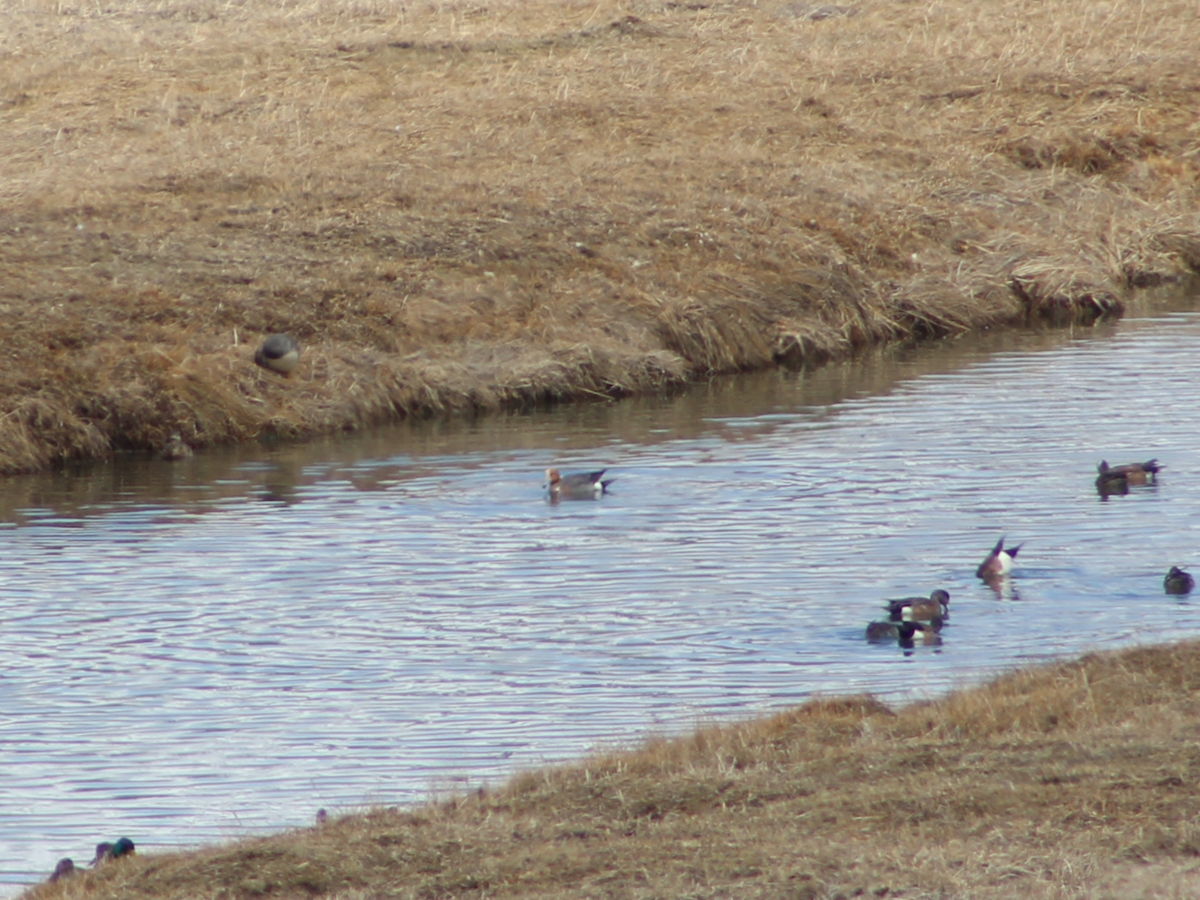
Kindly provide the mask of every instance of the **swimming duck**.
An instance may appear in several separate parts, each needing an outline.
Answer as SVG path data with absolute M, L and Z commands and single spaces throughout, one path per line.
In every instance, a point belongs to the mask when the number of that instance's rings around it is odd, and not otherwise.
M 58 863 L 54 871 L 49 877 L 49 883 L 55 883 L 63 879 L 73 876 L 76 872 L 76 868 L 71 858 L 63 858 Z
M 266 338 L 256 353 L 254 359 L 255 363 L 260 366 L 287 375 L 294 369 L 298 363 L 302 350 L 299 344 L 289 335 L 281 334 L 273 334 Z
M 869 623 L 866 629 L 866 640 L 872 643 L 882 643 L 897 641 L 904 645 L 906 641 L 911 647 L 915 636 L 919 631 L 925 643 L 934 643 L 934 638 L 942 628 L 943 620 L 939 617 L 926 622 L 904 621 L 877 621 Z
M 1012 570 L 1014 561 L 1023 543 L 1013 548 L 1006 550 L 1004 546 L 1005 537 L 1002 536 L 990 553 L 977 569 L 976 576 L 984 580 L 1008 574 Z
M 1164 579 L 1164 589 L 1167 594 L 1187 594 L 1193 590 L 1195 583 L 1193 576 L 1177 567 L 1172 566 Z
M 1162 468 L 1155 458 L 1143 463 L 1133 463 L 1110 467 L 1106 460 L 1102 460 L 1098 466 L 1098 474 L 1095 485 L 1101 493 L 1126 493 L 1129 485 L 1144 485 L 1155 481 L 1157 472 Z
M 595 499 L 607 491 L 608 487 L 615 479 L 601 480 L 606 469 L 588 473 L 577 473 L 561 475 L 557 468 L 551 468 L 546 470 L 547 482 L 545 486 L 552 500 L 564 499 L 575 500 Z
M 899 646 L 906 649 L 914 647 L 918 641 L 925 646 L 938 646 L 942 644 L 940 633 L 942 622 L 941 618 L 935 618 L 929 622 L 915 622 L 911 621 L 899 623 L 900 631 L 898 638 Z
M 948 615 L 949 594 L 945 590 L 935 589 L 928 598 L 914 597 L 890 600 L 886 608 L 893 621 L 929 621 L 935 619 L 945 619 Z
M 126 837 L 121 837 L 115 843 L 103 842 L 97 844 L 95 856 L 90 864 L 93 867 L 97 867 L 108 861 L 122 857 L 135 854 L 135 846 L 133 841 Z

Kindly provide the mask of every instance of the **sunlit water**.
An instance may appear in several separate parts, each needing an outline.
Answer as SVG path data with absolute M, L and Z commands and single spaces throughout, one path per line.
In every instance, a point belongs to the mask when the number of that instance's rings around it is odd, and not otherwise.
M 127 834 L 146 850 L 221 840 L 311 821 L 316 810 L 411 802 L 502 780 L 514 771 L 706 722 L 780 710 L 813 695 L 869 690 L 895 702 L 934 694 L 1031 661 L 1200 634 L 1200 601 L 1164 595 L 1162 577 L 1171 565 L 1200 567 L 1200 315 L 1180 313 L 1098 331 L 1007 336 L 883 354 L 813 373 L 724 380 L 677 397 L 405 428 L 313 447 L 206 454 L 185 462 L 133 461 L 78 475 L 9 480 L 4 486 L 0 547 L 0 880 L 11 886 L 44 878 L 62 855 L 86 861 L 95 842 Z M 935 586 L 951 591 L 952 615 L 941 649 L 867 645 L 861 634 L 886 597 L 928 593 Z M 617 482 L 601 501 L 547 504 L 540 487 L 549 464 L 571 469 L 609 467 Z M 1115 464 L 1157 457 L 1167 466 L 1160 484 L 1101 501 L 1092 483 L 1101 457 Z M 1000 534 L 1025 544 L 1012 584 L 999 594 L 974 578 L 974 569 Z

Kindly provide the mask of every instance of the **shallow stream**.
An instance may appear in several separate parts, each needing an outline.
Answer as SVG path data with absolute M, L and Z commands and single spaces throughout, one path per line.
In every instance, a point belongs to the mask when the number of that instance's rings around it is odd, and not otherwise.
M 1166 596 L 1162 577 L 1172 564 L 1200 570 L 1200 314 L 1184 310 L 1086 330 L 994 335 L 884 352 L 817 371 L 722 379 L 677 396 L 400 427 L 316 445 L 209 452 L 177 463 L 132 459 L 78 473 L 7 480 L 0 501 L 0 894 L 45 877 L 63 855 L 86 863 L 96 842 L 127 834 L 145 851 L 207 843 L 310 822 L 319 806 L 336 813 L 375 804 L 408 803 L 500 781 L 515 771 L 712 722 L 781 710 L 814 695 L 872 691 L 895 703 L 936 694 L 1030 662 L 1200 634 L 1200 597 Z M 937 586 L 950 591 L 952 615 L 940 648 L 867 645 L 862 631 L 888 597 L 927 593 Z M 547 465 L 576 470 L 609 467 L 613 490 L 597 502 L 546 503 L 541 487 Z M 1094 486 L 1096 465 L 1154 458 L 1166 465 L 1159 483 L 1102 500 Z M 997 591 L 973 577 L 976 565 L 1002 534 L 1023 545 L 1014 577 Z

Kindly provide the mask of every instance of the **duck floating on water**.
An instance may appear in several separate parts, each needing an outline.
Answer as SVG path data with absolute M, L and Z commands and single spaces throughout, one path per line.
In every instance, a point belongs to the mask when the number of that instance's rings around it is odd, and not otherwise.
M 877 621 L 869 623 L 866 629 L 866 640 L 871 643 L 885 643 L 896 642 L 902 647 L 913 647 L 919 635 L 922 643 L 928 645 L 941 644 L 940 632 L 943 622 L 941 618 L 935 618 L 928 622 L 906 621 Z
M 76 874 L 77 870 L 71 858 L 63 858 L 58 863 L 54 871 L 49 877 L 48 882 L 54 883 L 72 876 Z
M 90 864 L 93 868 L 98 867 L 112 860 L 135 854 L 135 846 L 133 841 L 127 837 L 121 837 L 115 843 L 103 842 L 97 844 L 95 856 Z
M 1154 458 L 1143 463 L 1134 463 L 1110 466 L 1105 459 L 1099 463 L 1096 484 L 1097 490 L 1103 495 L 1128 493 L 1129 486 L 1145 485 L 1155 482 L 1157 473 L 1163 468 Z
M 1192 575 L 1178 567 L 1172 566 L 1164 579 L 1164 588 L 1166 593 L 1179 595 L 1191 593 L 1196 583 Z
M 551 501 L 563 499 L 570 500 L 584 500 L 595 499 L 607 492 L 608 486 L 616 479 L 601 479 L 607 469 L 586 473 L 574 473 L 562 475 L 557 468 L 548 468 L 546 472 L 547 481 L 545 486 Z
M 935 589 L 928 598 L 912 597 L 890 600 L 885 608 L 893 621 L 930 621 L 936 619 L 942 620 L 948 616 L 950 596 L 945 590 Z
M 1012 570 L 1015 559 L 1023 544 L 1019 544 L 1011 549 L 1004 549 L 1005 536 L 1002 536 L 990 553 L 979 566 L 976 573 L 977 577 L 986 580 L 1009 574 Z

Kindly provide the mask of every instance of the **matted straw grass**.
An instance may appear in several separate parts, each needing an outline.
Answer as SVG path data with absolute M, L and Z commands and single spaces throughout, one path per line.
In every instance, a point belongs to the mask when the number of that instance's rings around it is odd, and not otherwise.
M 1121 310 L 1129 291 L 1199 268 L 1197 11 L 1192 1 L 870 0 L 828 6 L 788 0 L 454 0 L 413 3 L 355 0 L 8 0 L 0 37 L 0 267 L 0 473 L 161 445 L 174 430 L 195 446 L 274 433 L 296 438 L 410 415 L 646 391 L 710 373 L 775 364 L 808 365 L 874 342 L 1040 320 L 1084 319 Z M 286 380 L 251 366 L 254 344 L 271 331 L 288 331 L 308 348 L 299 370 Z
M 986 686 L 894 711 L 869 697 L 818 700 L 777 716 L 725 727 L 707 727 L 683 739 L 654 741 L 638 751 L 603 754 L 574 765 L 523 774 L 501 788 L 410 810 L 384 809 L 338 818 L 321 827 L 182 854 L 141 856 L 58 885 L 37 887 L 28 897 L 137 900 L 198 897 L 467 898 L 731 897 L 766 898 L 932 897 L 1120 900 L 1194 896 L 1200 884 L 1200 692 L 1200 644 L 1194 643 L 1090 655 L 1078 661 L 1018 672 Z

